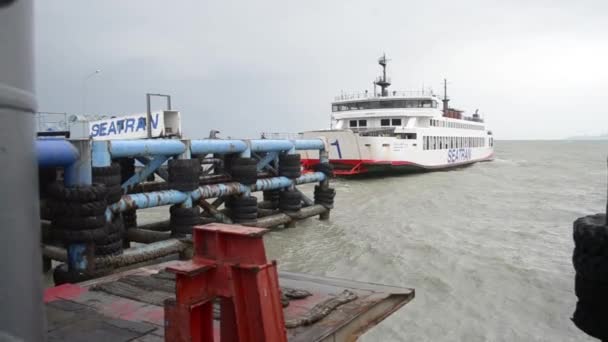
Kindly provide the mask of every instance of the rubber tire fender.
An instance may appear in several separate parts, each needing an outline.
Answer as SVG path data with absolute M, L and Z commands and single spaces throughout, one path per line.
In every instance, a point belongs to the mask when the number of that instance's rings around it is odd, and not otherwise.
M 61 229 L 72 230 L 86 230 L 104 227 L 106 223 L 105 215 L 99 215 L 97 216 L 75 217 L 63 216 L 65 217 L 55 217 L 52 222 L 53 226 Z

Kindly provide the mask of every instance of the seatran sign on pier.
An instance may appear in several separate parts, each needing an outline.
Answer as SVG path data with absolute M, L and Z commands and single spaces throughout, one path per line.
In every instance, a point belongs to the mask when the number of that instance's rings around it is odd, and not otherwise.
M 94 140 L 132 139 L 143 139 L 148 138 L 147 129 L 147 115 L 144 113 L 99 120 L 89 122 L 89 136 Z M 151 137 L 160 137 L 174 135 L 179 135 L 181 130 L 181 124 L 178 111 L 165 111 L 163 112 L 153 112 L 151 115 Z

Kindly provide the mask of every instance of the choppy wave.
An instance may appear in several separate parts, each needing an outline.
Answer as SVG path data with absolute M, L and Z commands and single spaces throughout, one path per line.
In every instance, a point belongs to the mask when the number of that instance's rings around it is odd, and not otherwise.
M 574 307 L 571 225 L 575 217 L 605 209 L 605 158 L 608 142 L 556 142 L 496 142 L 496 160 L 453 171 L 349 181 L 340 179 L 332 184 L 337 190 L 336 206 L 328 223 L 312 219 L 299 223 L 297 228 L 273 233 L 267 238 L 267 248 L 272 257 L 277 258 L 281 269 L 327 275 L 415 288 L 416 296 L 413 302 L 363 336 L 361 341 L 593 341 L 573 326 L 570 320 Z M 310 185 L 303 190 L 312 191 Z

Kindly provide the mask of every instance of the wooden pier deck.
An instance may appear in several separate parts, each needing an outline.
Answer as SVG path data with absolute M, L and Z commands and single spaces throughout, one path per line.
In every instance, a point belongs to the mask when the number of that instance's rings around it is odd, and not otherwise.
M 46 289 L 44 299 L 46 304 L 48 341 L 108 341 L 117 342 L 126 341 L 155 342 L 164 341 L 164 317 L 163 300 L 174 296 L 174 278 L 163 270 L 176 261 L 168 262 L 126 271 L 78 284 L 67 284 Z M 284 309 L 288 338 L 291 342 L 318 341 L 352 341 L 414 298 L 414 290 L 347 280 L 284 272 L 279 274 L 285 300 L 290 302 Z M 219 329 L 216 329 L 215 341 L 219 340 Z

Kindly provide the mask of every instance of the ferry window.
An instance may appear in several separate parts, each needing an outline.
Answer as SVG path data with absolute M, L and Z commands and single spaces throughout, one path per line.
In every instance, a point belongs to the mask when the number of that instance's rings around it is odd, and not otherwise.
M 359 127 L 366 127 L 367 125 L 367 121 L 365 120 L 360 120 L 358 121 Z
M 432 108 L 437 108 L 437 101 L 434 101 L 433 99 L 432 104 Z
M 381 126 L 390 126 L 390 119 L 381 119 Z
M 380 108 L 395 108 L 394 105 L 395 105 L 394 101 L 380 101 Z
M 341 104 L 340 103 L 339 108 L 338 110 L 340 111 L 344 111 L 348 110 L 348 108 L 347 104 Z
M 396 100 L 394 101 L 393 102 L 393 108 L 405 108 L 406 106 L 406 101 L 404 100 Z
M 338 106 L 336 105 L 332 105 L 332 112 L 334 112 L 338 111 Z
M 355 102 L 356 103 L 349 103 L 348 105 L 348 109 L 351 110 L 358 110 L 359 108 L 359 104 Z
M 409 139 L 413 140 L 417 139 L 417 134 L 415 133 L 405 133 L 404 135 L 405 139 Z
M 349 127 L 357 127 L 357 121 L 355 120 L 350 120 L 349 123 Z
M 401 126 L 401 119 L 392 119 L 392 126 Z
M 429 100 L 424 100 L 420 102 L 422 103 L 421 104 L 423 108 L 431 108 L 431 101 Z

